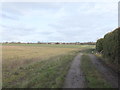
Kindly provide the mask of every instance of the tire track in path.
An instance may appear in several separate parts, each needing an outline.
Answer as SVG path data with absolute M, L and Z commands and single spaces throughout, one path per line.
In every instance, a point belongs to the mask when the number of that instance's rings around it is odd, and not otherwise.
M 66 77 L 65 82 L 63 88 L 85 88 L 85 79 L 82 71 L 80 67 L 81 60 L 80 60 L 82 55 L 80 52 L 74 59 L 71 64 L 71 66 Z

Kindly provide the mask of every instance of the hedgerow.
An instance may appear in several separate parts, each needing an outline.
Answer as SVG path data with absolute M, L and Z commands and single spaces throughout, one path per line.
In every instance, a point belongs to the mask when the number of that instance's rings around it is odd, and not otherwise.
M 120 27 L 111 32 L 106 34 L 104 37 L 105 38 L 98 39 L 96 45 L 96 50 L 99 52 L 103 51 L 103 56 L 109 58 L 110 61 L 114 63 L 118 63 L 119 58 L 120 60 L 120 54 L 119 56 L 120 50 L 120 35 L 119 37 L 120 33 Z

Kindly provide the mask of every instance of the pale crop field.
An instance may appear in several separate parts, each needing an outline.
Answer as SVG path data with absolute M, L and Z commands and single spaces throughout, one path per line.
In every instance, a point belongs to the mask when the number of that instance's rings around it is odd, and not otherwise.
M 29 64 L 27 63 L 38 61 L 45 60 L 51 57 L 64 54 L 74 50 L 76 50 L 76 48 L 61 48 L 45 47 L 29 46 L 3 46 L 2 49 L 2 55 L 3 65 L 3 69 L 7 68 L 8 69 L 12 68 L 10 69 L 12 69 L 20 66 L 25 64 Z

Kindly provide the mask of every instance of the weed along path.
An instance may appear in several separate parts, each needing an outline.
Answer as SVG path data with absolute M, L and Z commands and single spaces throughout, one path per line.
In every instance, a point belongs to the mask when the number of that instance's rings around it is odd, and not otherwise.
M 104 78 L 105 80 L 106 78 L 106 81 L 110 84 L 112 84 L 110 85 L 114 88 L 118 88 L 118 74 L 113 71 L 105 65 L 99 60 L 98 59 L 97 57 L 92 54 L 89 54 L 90 57 L 92 62 L 96 67 L 102 74 Z
M 80 68 L 80 60 L 82 55 L 80 52 L 74 59 L 71 64 L 71 66 L 66 77 L 65 82 L 63 88 L 85 88 L 85 81 L 83 73 L 81 69 Z

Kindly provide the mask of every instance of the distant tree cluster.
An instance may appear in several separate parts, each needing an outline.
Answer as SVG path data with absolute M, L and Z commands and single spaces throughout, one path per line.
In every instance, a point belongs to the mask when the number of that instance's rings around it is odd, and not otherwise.
M 97 43 L 93 42 L 87 42 L 83 43 L 79 43 L 82 45 L 95 45 Z
M 119 56 L 120 50 L 120 27 L 111 32 L 106 34 L 104 37 L 105 38 L 98 39 L 96 43 L 96 50 L 99 52 L 103 51 L 103 56 L 108 58 L 114 63 L 118 63 L 119 58 L 120 60 L 120 54 Z
M 3 42 L 6 44 L 11 44 L 9 43 L 14 44 L 20 44 L 22 42 Z

